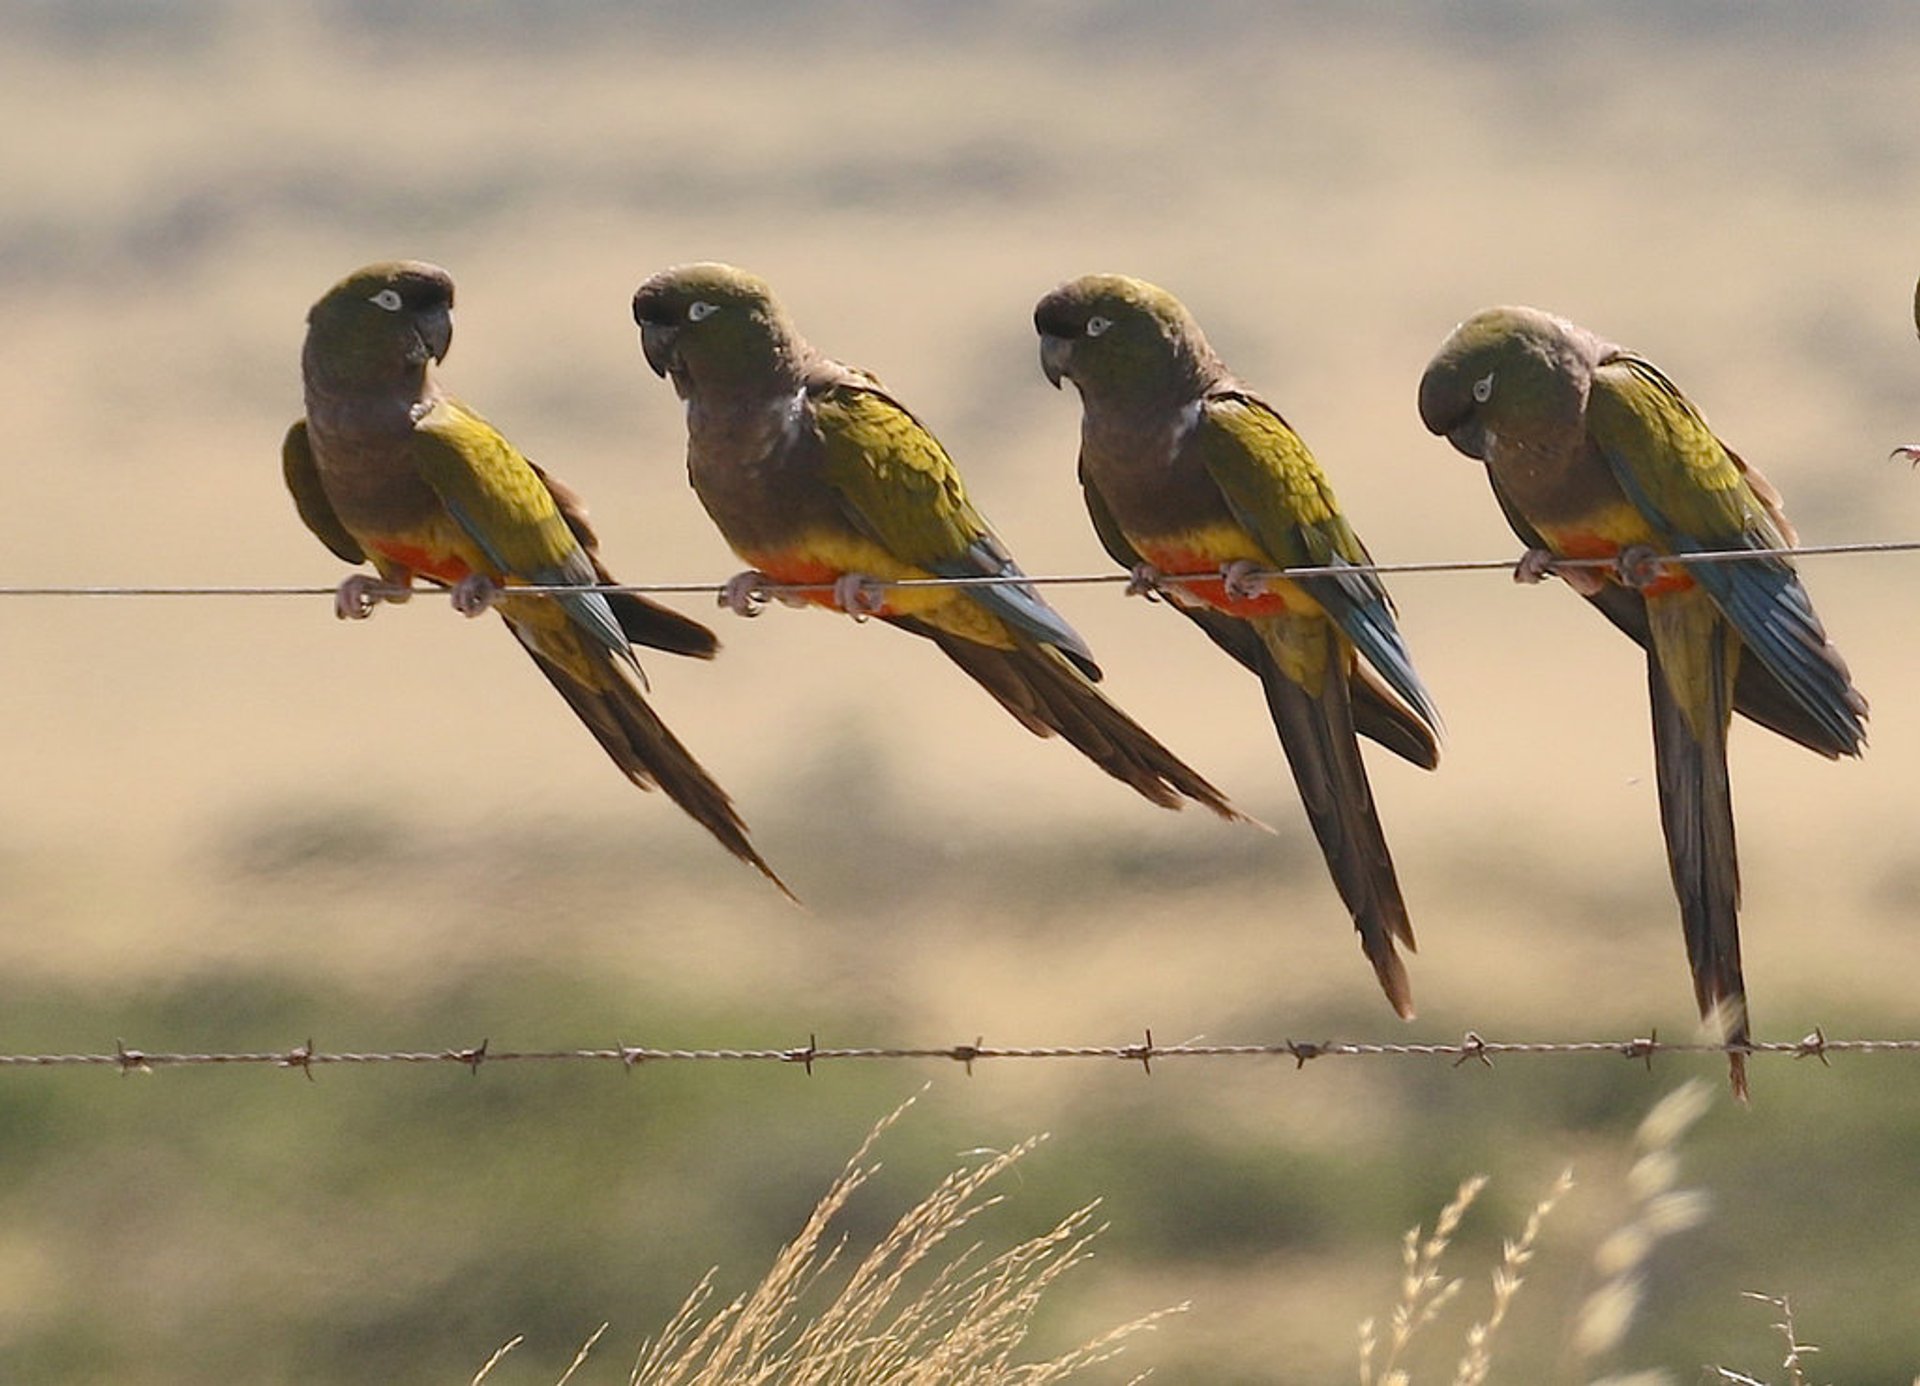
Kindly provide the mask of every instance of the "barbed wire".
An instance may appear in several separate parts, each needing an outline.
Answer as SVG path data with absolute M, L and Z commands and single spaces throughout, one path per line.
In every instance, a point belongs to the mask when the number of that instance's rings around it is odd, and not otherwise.
M 278 585 L 47 584 L 43 585 L 0 585 L 0 597 L 101 597 L 112 598 L 333 597 L 336 586 Z M 1920 553 L 1920 540 L 1885 540 L 1757 549 L 1708 550 L 1676 554 L 1638 554 L 1624 575 L 1631 581 L 1644 581 L 1645 569 L 1789 558 Z M 1521 559 L 1494 558 L 1352 563 L 1247 571 L 1240 579 L 1251 582 L 1358 575 L 1411 575 L 1514 570 Z M 1018 585 L 1053 586 L 1128 584 L 1134 579 L 1127 571 L 1095 573 L 997 574 L 870 580 L 873 588 L 892 589 Z M 649 595 L 720 595 L 728 590 L 729 582 L 696 580 L 584 585 L 512 583 L 512 596 L 555 597 L 592 592 Z M 1552 573 L 1577 570 L 1623 570 L 1620 557 L 1554 558 L 1541 563 L 1541 572 Z M 833 584 L 782 584 L 769 581 L 756 587 L 756 595 L 775 599 L 833 593 Z M 1218 573 L 1159 575 L 1158 586 L 1220 581 Z
M 456 1064 L 477 1073 L 484 1063 L 616 1063 L 629 1070 L 648 1064 L 696 1062 L 761 1062 L 800 1066 L 810 1074 L 815 1064 L 831 1062 L 937 1060 L 960 1063 L 971 1075 L 973 1064 L 993 1060 L 1093 1060 L 1138 1063 L 1150 1074 L 1153 1062 L 1188 1059 L 1290 1059 L 1297 1068 L 1323 1058 L 1427 1058 L 1492 1067 L 1494 1059 L 1512 1056 L 1610 1055 L 1651 1064 L 1655 1055 L 1751 1055 L 1826 1060 L 1836 1054 L 1920 1054 L 1920 1039 L 1833 1039 L 1817 1028 L 1795 1041 L 1662 1041 L 1655 1032 L 1627 1040 L 1553 1041 L 1493 1041 L 1472 1030 L 1453 1043 L 1317 1041 L 1246 1044 L 1157 1043 L 1148 1028 L 1142 1042 L 1112 1045 L 1024 1047 L 989 1046 L 983 1041 L 939 1047 L 824 1047 L 812 1036 L 804 1047 L 676 1049 L 620 1044 L 608 1048 L 493 1050 L 485 1039 L 475 1047 L 412 1051 L 325 1051 L 310 1040 L 284 1051 L 182 1053 L 145 1051 L 117 1042 L 113 1053 L 0 1054 L 0 1069 L 107 1067 L 125 1074 L 188 1066 L 267 1067 L 302 1070 L 311 1078 L 316 1067 L 393 1064 Z

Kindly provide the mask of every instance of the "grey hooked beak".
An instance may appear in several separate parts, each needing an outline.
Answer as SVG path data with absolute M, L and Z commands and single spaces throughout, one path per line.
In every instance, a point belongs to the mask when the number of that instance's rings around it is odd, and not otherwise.
M 1071 362 L 1074 343 L 1073 339 L 1042 333 L 1040 343 L 1040 361 L 1042 369 L 1050 383 L 1057 389 L 1061 388 L 1062 380 L 1071 376 Z
M 671 324 L 641 322 L 639 326 L 642 350 L 647 363 L 659 377 L 667 378 L 676 361 L 678 327 Z
M 440 307 L 420 315 L 417 320 L 421 341 L 433 361 L 437 363 L 442 362 L 450 349 L 452 330 L 452 315 L 450 307 Z

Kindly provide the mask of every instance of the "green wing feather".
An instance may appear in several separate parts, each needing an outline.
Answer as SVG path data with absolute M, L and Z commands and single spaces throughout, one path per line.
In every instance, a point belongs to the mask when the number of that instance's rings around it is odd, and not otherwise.
M 933 434 L 885 392 L 871 385 L 839 383 L 815 393 L 811 401 L 824 446 L 823 474 L 855 526 L 898 559 L 944 577 L 1023 576 L 1009 551 L 968 499 L 957 468 Z M 971 587 L 968 596 L 1029 636 L 1060 651 L 1094 681 L 1101 673 L 1082 637 L 1030 585 L 1022 582 Z
M 1628 496 L 1673 552 L 1786 547 L 1791 535 L 1771 488 L 1724 446 L 1678 389 L 1651 364 L 1623 352 L 1596 370 L 1587 410 L 1589 436 Z M 1865 700 L 1852 686 L 1846 665 L 1834 649 L 1790 561 L 1777 557 L 1693 565 L 1691 572 L 1742 641 L 1819 730 L 1820 749 L 1856 755 L 1864 742 Z
M 466 532 L 504 574 L 535 582 L 592 581 L 591 566 L 542 476 L 508 440 L 483 419 L 451 401 L 442 401 L 418 426 L 413 454 L 416 467 Z
M 1649 361 L 1620 352 L 1595 371 L 1587 407 L 1588 433 L 1632 500 L 1659 532 L 1680 547 L 1783 547 L 1783 532 L 1740 463 L 1676 386 Z
M 366 562 L 366 555 L 358 542 L 342 523 L 325 493 L 311 449 L 306 421 L 302 418 L 288 429 L 282 448 L 283 476 L 302 520 L 330 551 L 347 563 L 358 564 Z
M 990 534 L 989 527 L 967 498 L 958 470 L 933 434 L 888 395 L 872 389 L 838 384 L 815 395 L 812 404 L 825 447 L 824 474 L 857 525 L 899 560 L 935 571 L 964 557 L 972 546 Z
M 1340 510 L 1327 479 L 1303 441 L 1273 409 L 1251 395 L 1227 391 L 1209 397 L 1190 442 L 1235 518 L 1279 567 L 1369 564 L 1368 551 Z M 1439 729 L 1439 713 L 1416 670 L 1395 622 L 1391 600 L 1377 575 L 1358 571 L 1300 580 L 1367 660 L 1430 729 Z

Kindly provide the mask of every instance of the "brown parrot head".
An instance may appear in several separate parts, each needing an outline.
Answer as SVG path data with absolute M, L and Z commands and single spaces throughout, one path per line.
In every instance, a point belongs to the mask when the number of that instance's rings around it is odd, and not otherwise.
M 1419 384 L 1418 405 L 1421 419 L 1430 432 L 1447 438 L 1461 453 L 1487 461 L 1500 437 L 1526 441 L 1549 440 L 1581 427 L 1593 370 L 1611 349 L 1591 333 L 1563 319 L 1528 307 L 1497 307 L 1481 311 L 1456 327 L 1434 355 Z
M 1194 318 L 1174 296 L 1149 283 L 1123 275 L 1096 274 L 1070 281 L 1045 296 L 1036 307 L 1033 320 L 1041 339 L 1041 368 L 1057 389 L 1063 379 L 1071 379 L 1089 404 L 1129 398 L 1141 401 L 1168 390 L 1184 398 L 1197 394 L 1226 373 Z
M 632 308 L 645 358 L 657 375 L 671 379 L 680 398 L 689 399 L 702 392 L 756 392 L 791 388 L 810 354 L 765 281 L 741 269 L 718 263 L 698 263 L 667 269 L 650 278 L 635 291 Z
M 369 265 L 343 278 L 314 304 L 307 315 L 308 329 L 303 359 L 310 381 L 316 377 L 346 385 L 399 383 L 423 374 L 428 363 L 443 360 L 451 345 L 454 285 L 446 270 L 421 261 L 399 261 Z

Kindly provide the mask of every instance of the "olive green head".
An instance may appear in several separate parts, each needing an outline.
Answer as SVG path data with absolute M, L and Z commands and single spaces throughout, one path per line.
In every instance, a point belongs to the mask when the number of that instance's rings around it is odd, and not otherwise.
M 1593 370 L 1604 348 L 1597 337 L 1567 321 L 1529 307 L 1497 307 L 1481 311 L 1455 328 L 1433 357 L 1421 379 L 1418 398 L 1420 417 L 1429 431 L 1447 438 L 1461 453 L 1486 461 L 1499 436 L 1536 440 L 1552 437 L 1557 431 L 1580 426 Z
M 421 261 L 397 261 L 370 265 L 355 271 L 334 285 L 310 308 L 304 359 L 310 373 L 344 383 L 382 383 L 420 373 L 429 362 L 443 360 L 451 345 L 454 285 L 446 270 Z
M 1055 388 L 1070 378 L 1086 399 L 1118 398 L 1122 395 L 1199 388 L 1223 369 L 1194 318 L 1173 295 L 1149 283 L 1123 275 L 1094 274 L 1067 282 L 1044 297 L 1035 308 L 1034 322 L 1041 339 L 1041 366 Z
M 671 379 L 682 398 L 689 398 L 698 391 L 778 384 L 794 369 L 804 354 L 803 344 L 765 281 L 746 271 L 721 263 L 696 263 L 665 270 L 649 278 L 633 294 L 632 309 L 645 358 L 657 375 Z

